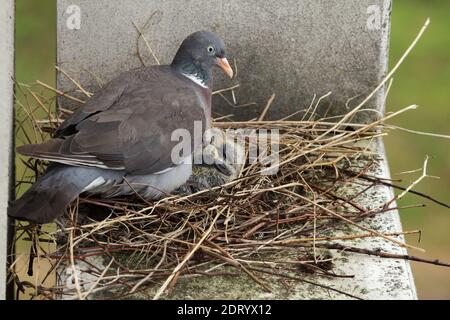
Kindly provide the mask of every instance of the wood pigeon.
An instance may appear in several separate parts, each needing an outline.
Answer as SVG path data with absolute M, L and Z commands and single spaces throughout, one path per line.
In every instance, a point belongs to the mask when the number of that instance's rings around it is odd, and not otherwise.
M 182 43 L 170 65 L 152 66 L 127 71 L 111 81 L 92 96 L 85 105 L 63 122 L 56 132 L 54 138 L 41 144 L 26 145 L 16 148 L 20 154 L 52 162 L 46 171 L 21 198 L 11 203 L 7 213 L 10 217 L 39 224 L 48 223 L 64 213 L 67 206 L 83 192 L 108 197 L 127 195 L 137 192 L 141 196 L 148 199 L 155 199 L 170 193 L 185 183 L 192 174 L 192 153 L 201 147 L 201 139 L 194 138 L 194 122 L 202 123 L 202 134 L 211 125 L 212 67 L 218 65 L 231 79 L 233 72 L 225 56 L 225 46 L 221 39 L 209 32 L 199 31 L 188 36 Z M 172 141 L 172 133 L 179 128 L 191 134 L 191 153 L 183 155 L 181 160 L 173 161 L 172 150 L 180 141 Z

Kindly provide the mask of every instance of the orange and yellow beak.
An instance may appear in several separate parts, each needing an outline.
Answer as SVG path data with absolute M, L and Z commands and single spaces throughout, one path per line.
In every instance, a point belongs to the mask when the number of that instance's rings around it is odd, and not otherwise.
M 226 75 L 227 75 L 231 78 L 233 78 L 234 73 L 227 59 L 225 58 L 217 58 L 216 61 L 216 65 L 220 67 Z

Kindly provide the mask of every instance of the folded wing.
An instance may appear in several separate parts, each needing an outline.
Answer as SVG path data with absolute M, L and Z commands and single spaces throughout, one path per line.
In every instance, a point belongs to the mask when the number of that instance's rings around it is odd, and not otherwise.
M 128 173 L 139 174 L 150 174 L 164 170 L 178 164 L 171 161 L 171 150 L 179 141 L 172 141 L 172 132 L 177 129 L 186 129 L 190 134 L 191 152 L 198 146 L 194 142 L 194 122 L 199 122 L 205 127 L 205 102 L 200 94 L 187 82 L 166 68 L 159 67 L 126 73 L 110 83 L 98 92 L 80 109 L 64 122 L 58 130 L 55 138 L 38 145 L 24 145 L 17 149 L 19 153 L 36 158 L 77 166 L 106 168 L 116 170 L 124 170 Z

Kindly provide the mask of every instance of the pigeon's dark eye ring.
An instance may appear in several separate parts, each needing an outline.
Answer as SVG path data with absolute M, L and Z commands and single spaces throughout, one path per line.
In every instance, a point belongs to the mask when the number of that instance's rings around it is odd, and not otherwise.
M 214 47 L 213 46 L 209 46 L 208 45 L 207 50 L 209 53 L 214 53 L 215 51 Z

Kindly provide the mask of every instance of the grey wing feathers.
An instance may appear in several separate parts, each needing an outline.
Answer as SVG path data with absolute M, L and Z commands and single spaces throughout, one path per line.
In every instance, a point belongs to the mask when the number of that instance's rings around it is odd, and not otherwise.
M 68 118 L 62 123 L 55 133 L 55 137 L 61 137 L 72 134 L 75 126 L 87 118 L 97 113 L 108 109 L 116 103 L 125 91 L 130 82 L 128 80 L 136 70 L 125 72 L 116 78 L 109 82 L 102 88 L 94 94 L 91 98 L 87 100 L 85 104 L 77 110 Z
M 39 224 L 48 223 L 54 220 L 55 218 L 64 213 L 65 208 L 93 181 L 98 177 L 98 171 L 57 164 L 58 165 L 49 166 L 46 172 L 25 193 L 21 198 L 11 203 L 8 208 L 8 215 L 16 219 L 31 221 Z
M 112 165 L 108 166 L 96 157 L 95 155 L 84 153 L 77 154 L 70 151 L 70 143 L 73 137 L 69 137 L 68 139 L 62 139 L 58 138 L 52 139 L 41 144 L 24 145 L 17 148 L 17 152 L 24 155 L 48 161 L 61 163 L 69 165 L 80 166 L 106 168 L 119 170 L 124 169 L 124 165 L 118 165 L 115 167 Z M 64 156 L 66 154 L 69 156 Z
M 163 170 L 173 166 L 170 156 L 172 148 L 177 142 L 170 141 L 173 130 L 181 128 L 186 129 L 192 133 L 194 129 L 194 121 L 201 121 L 205 127 L 204 102 L 198 93 L 183 80 L 161 67 L 147 73 L 143 71 L 123 76 L 122 80 L 108 85 L 92 98 L 78 111 L 63 123 L 58 131 L 58 137 L 40 145 L 27 145 L 18 148 L 18 152 L 30 156 L 51 161 L 78 166 L 88 166 L 120 170 L 135 174 L 149 174 Z

